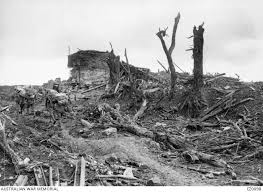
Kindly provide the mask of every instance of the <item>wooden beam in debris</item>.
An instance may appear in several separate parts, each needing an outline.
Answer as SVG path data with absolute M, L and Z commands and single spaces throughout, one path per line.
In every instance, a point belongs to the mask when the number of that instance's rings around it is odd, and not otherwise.
M 85 186 L 85 167 L 86 163 L 84 158 L 82 155 L 80 162 L 81 162 L 80 173 L 80 186 Z
M 75 169 L 74 182 L 74 186 L 85 186 L 85 169 L 86 163 L 84 157 L 82 156 L 80 160 L 76 163 Z
M 211 82 L 225 75 L 225 73 L 223 73 L 221 74 L 215 75 L 215 76 L 208 79 L 204 80 L 205 83 Z
M 121 175 L 97 175 L 97 177 L 101 179 L 106 178 L 104 179 L 111 178 L 116 178 L 130 180 L 140 180 L 138 178 L 134 177 L 127 176 Z
M 2 112 L 9 109 L 10 107 L 11 106 L 7 106 L 2 108 L 1 106 L 0 112 Z
M 53 179 L 53 169 L 50 165 L 49 170 L 49 186 L 54 186 Z
M 89 92 L 96 89 L 100 88 L 107 85 L 106 84 L 105 82 L 104 84 L 94 87 L 90 89 L 86 90 L 80 93 L 83 94 Z
M 176 63 L 173 62 L 173 63 L 177 68 L 181 70 L 182 73 L 185 73 L 185 71 L 179 67 Z
M 213 109 L 215 110 L 209 110 L 210 112 L 206 115 L 202 117 L 200 121 L 204 121 L 221 113 L 227 110 L 228 109 L 234 108 L 237 107 L 237 106 L 253 100 L 255 99 L 252 98 L 248 98 L 244 99 L 238 102 L 233 103 L 233 99 L 232 101 L 231 99 L 226 101 L 227 102 L 224 102 L 217 107 Z M 228 104 L 223 106 L 222 106 L 223 104 Z M 214 107 L 213 105 L 212 107 Z
M 42 167 L 41 165 L 33 168 L 35 176 L 36 181 L 38 186 L 47 186 L 47 181 Z
M 81 162 L 77 161 L 75 166 L 74 181 L 74 186 L 79 186 L 80 184 L 80 174 L 79 163 Z
M 18 125 L 11 117 L 7 115 L 3 112 L 0 113 L 14 125 L 17 126 Z
M 54 186 L 60 186 L 60 176 L 58 167 L 56 167 L 54 173 Z
M 166 73 L 170 73 L 169 72 L 162 63 L 158 60 L 157 61 L 165 71 Z

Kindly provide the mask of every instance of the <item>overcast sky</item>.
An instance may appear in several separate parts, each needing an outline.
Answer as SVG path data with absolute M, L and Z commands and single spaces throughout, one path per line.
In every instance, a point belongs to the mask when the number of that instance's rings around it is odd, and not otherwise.
M 192 40 L 185 38 L 191 35 L 193 26 L 205 22 L 204 68 L 205 72 L 225 72 L 232 77 L 236 73 L 240 75 L 241 79 L 251 81 L 263 80 L 263 49 L 262 0 L 151 0 L 18 0 L 0 0 L 0 84 L 41 84 L 49 80 L 58 77 L 66 80 L 69 76 L 69 70 L 67 64 L 68 45 L 71 47 L 71 54 L 79 49 L 86 50 L 90 49 L 103 51 L 110 50 L 109 41 L 113 46 L 115 51 L 124 61 L 124 49 L 127 48 L 129 60 L 133 65 L 150 68 L 153 72 L 161 68 L 156 61 L 156 58 L 167 66 L 167 61 L 156 33 L 159 27 L 169 27 L 167 33 L 171 34 L 174 18 L 180 10 L 181 15 L 176 38 L 176 47 L 173 53 L 174 62 L 186 71 L 191 72 L 193 67 L 193 62 L 190 52 L 184 51 L 192 45 Z M 165 40 L 169 43 L 171 35 Z

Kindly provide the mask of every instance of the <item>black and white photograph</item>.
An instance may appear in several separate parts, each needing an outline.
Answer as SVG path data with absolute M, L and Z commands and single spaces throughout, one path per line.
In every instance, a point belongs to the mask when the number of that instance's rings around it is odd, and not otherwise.
M 263 184 L 263 27 L 263 0 L 70 0 L 0 0 L 0 191 L 34 190 L 39 191 L 65 191 L 71 187 L 77 187 L 82 191 L 97 189 L 102 186 L 104 190 L 126 187 L 130 190 L 143 190 L 176 191 L 176 187 L 214 187 L 218 189 L 223 186 L 232 188 L 241 187 L 242 191 L 260 191 Z

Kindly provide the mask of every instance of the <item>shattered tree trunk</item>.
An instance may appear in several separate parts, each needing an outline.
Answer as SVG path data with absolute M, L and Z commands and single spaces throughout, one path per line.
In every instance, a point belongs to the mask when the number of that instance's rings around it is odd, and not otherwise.
M 110 87 L 115 86 L 113 85 L 117 85 L 120 80 L 120 59 L 119 57 L 115 57 L 113 50 L 112 50 L 109 58 L 107 62 L 110 72 L 110 76 L 109 83 Z
M 203 80 L 203 46 L 204 42 L 203 35 L 204 31 L 203 24 L 196 29 L 196 26 L 194 26 L 193 31 L 193 40 L 194 46 L 193 51 L 194 67 L 193 71 L 194 77 L 193 86 L 194 90 L 200 92 L 200 90 L 202 87 L 204 83 Z
M 165 43 L 164 38 L 166 36 L 166 32 L 167 28 L 164 30 L 160 30 L 159 28 L 159 32 L 156 34 L 159 38 L 161 42 L 163 49 L 166 55 L 169 66 L 169 67 L 171 74 L 171 91 L 170 93 L 172 98 L 173 96 L 173 95 L 177 78 L 176 72 L 175 69 L 173 62 L 172 55 L 172 53 L 175 47 L 175 37 L 177 29 L 178 24 L 180 19 L 180 13 L 178 13 L 177 18 L 176 16 L 174 26 L 173 28 L 171 44 L 169 49 L 167 49 L 167 47 Z

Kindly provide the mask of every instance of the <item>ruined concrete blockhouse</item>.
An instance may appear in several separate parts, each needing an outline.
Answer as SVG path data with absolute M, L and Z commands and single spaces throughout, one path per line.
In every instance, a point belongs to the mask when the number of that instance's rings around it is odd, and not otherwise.
M 97 83 L 106 82 L 109 77 L 109 69 L 107 64 L 107 60 L 109 56 L 110 52 L 104 52 L 92 50 L 81 50 L 77 52 L 68 56 L 68 67 L 71 68 L 71 77 L 77 81 L 86 84 L 92 83 L 90 82 Z
M 104 52 L 92 50 L 81 50 L 77 52 L 68 56 L 68 67 L 71 68 L 71 78 L 82 84 L 99 84 L 107 82 L 109 79 L 116 79 L 117 75 L 120 79 L 122 76 L 128 77 L 129 72 L 135 79 L 147 79 L 147 74 L 149 73 L 149 69 L 143 68 L 139 68 L 121 61 L 119 56 L 115 56 L 113 52 Z M 109 81 L 110 84 L 115 82 Z

